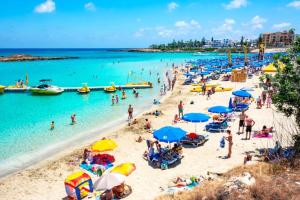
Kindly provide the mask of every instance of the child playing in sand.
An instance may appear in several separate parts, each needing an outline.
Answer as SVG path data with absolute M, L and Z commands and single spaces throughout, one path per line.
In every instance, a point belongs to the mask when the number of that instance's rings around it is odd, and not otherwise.
M 150 130 L 151 128 L 151 124 L 149 120 L 147 119 L 145 119 L 146 123 L 145 124 L 145 128 L 146 130 Z

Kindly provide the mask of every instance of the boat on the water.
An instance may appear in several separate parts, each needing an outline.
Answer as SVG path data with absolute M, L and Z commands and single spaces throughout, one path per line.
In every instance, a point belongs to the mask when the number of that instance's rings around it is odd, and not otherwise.
M 77 90 L 79 94 L 88 94 L 90 92 L 90 88 L 87 86 L 87 82 L 86 84 L 85 82 L 81 88 Z
M 44 79 L 39 81 L 42 83 L 38 86 L 34 87 L 32 87 L 28 90 L 33 93 L 31 94 L 42 95 L 56 95 L 60 94 L 65 90 L 57 86 L 54 86 L 47 83 L 52 81 L 49 79 Z
M 0 94 L 4 93 L 4 88 L 5 90 L 6 86 L 0 85 Z
M 104 88 L 104 91 L 107 92 L 116 92 L 117 89 L 115 85 L 112 83 L 112 85 Z

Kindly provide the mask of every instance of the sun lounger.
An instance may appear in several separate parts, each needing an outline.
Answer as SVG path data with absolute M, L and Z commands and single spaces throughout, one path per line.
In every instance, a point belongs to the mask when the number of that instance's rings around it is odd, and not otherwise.
M 241 112 L 249 109 L 249 105 L 247 104 L 237 104 L 233 109 L 233 111 L 237 112 Z
M 183 139 L 181 139 L 180 143 L 184 145 L 188 145 L 197 146 L 203 145 L 208 139 L 208 138 L 202 135 L 199 135 L 195 133 L 189 133 L 191 134 L 187 134 Z
M 208 124 L 205 126 L 205 130 L 209 132 L 224 132 L 228 127 L 228 125 L 227 120 L 222 121 L 224 122 L 212 122 Z

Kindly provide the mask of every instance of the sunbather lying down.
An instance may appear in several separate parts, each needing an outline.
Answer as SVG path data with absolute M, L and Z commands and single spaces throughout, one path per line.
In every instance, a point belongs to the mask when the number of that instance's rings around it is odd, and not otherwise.
M 269 134 L 270 133 L 274 132 L 273 131 L 273 127 L 268 128 L 264 125 L 262 129 L 263 130 L 257 131 L 256 132 L 255 130 L 254 135 L 263 135 L 267 137 Z
M 175 181 L 173 181 L 174 185 L 172 186 L 168 186 L 171 187 L 182 187 L 193 184 L 193 183 L 197 183 L 196 184 L 201 182 L 203 179 L 203 177 L 197 177 L 193 176 L 191 177 L 186 179 L 181 177 L 177 177 Z

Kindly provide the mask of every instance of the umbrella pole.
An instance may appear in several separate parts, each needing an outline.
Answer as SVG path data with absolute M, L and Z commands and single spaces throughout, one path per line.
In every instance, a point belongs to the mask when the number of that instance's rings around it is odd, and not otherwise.
M 195 133 L 197 133 L 197 123 L 195 123 Z

